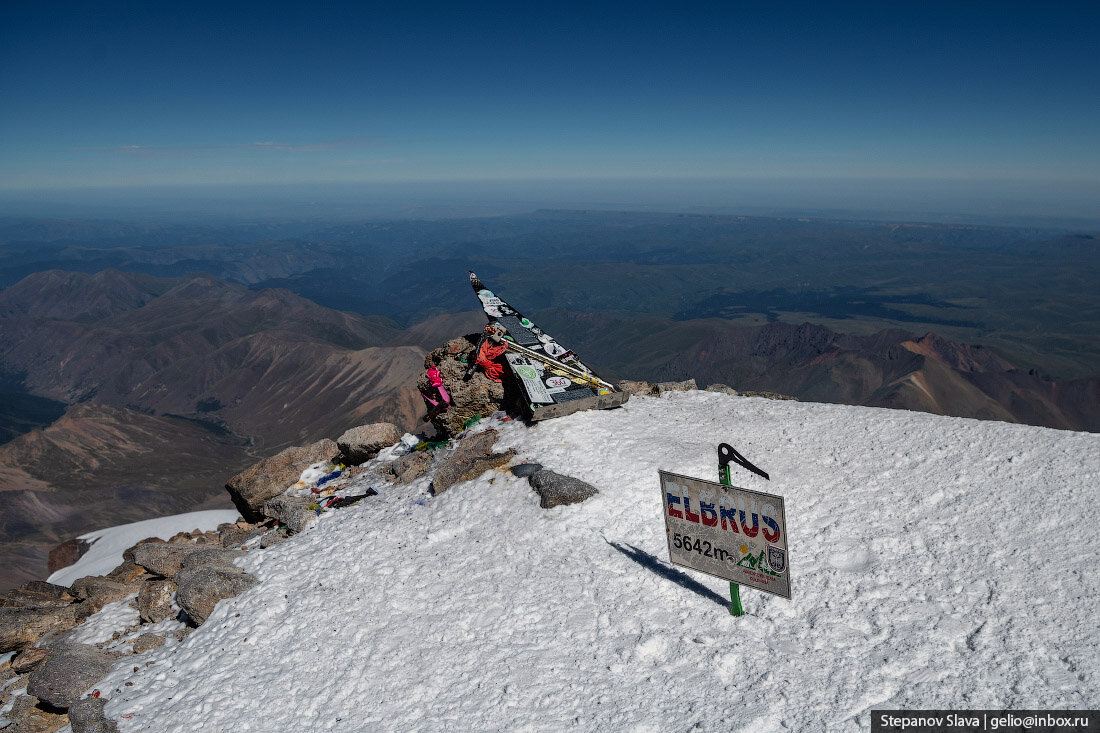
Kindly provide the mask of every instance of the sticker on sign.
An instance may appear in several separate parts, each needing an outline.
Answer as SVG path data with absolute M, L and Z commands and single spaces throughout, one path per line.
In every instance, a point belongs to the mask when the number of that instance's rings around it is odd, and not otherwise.
M 670 559 L 672 563 L 786 598 L 791 598 L 784 503 L 781 497 L 663 471 L 659 471 Z

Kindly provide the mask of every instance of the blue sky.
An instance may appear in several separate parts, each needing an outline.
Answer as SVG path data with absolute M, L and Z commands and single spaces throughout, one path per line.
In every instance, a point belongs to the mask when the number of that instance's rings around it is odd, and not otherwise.
M 632 4 L 406 4 L 304 4 L 44 3 L 10 0 L 0 8 L 0 187 L 10 192 L 65 188 L 210 184 L 611 179 L 897 179 L 1005 181 L 1038 187 L 1051 184 L 1095 192 L 1100 172 L 1100 3 L 682 3 L 650 8 Z

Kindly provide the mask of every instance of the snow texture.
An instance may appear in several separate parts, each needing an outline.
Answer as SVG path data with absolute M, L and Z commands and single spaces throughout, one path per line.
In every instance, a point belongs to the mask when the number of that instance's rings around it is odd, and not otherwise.
M 263 583 L 218 605 L 209 621 L 180 643 L 145 653 L 143 666 L 124 658 L 101 684 L 108 714 L 125 731 L 481 731 L 868 730 L 872 708 L 1100 708 L 1100 630 L 1098 626 L 1100 528 L 1095 520 L 1100 459 L 1100 436 L 881 409 L 774 401 L 702 392 L 633 399 L 621 409 L 580 413 L 530 426 L 504 424 L 498 448 L 593 484 L 601 493 L 582 504 L 542 510 L 527 480 L 494 470 L 430 499 L 426 477 L 322 517 L 309 531 L 271 549 L 251 552 L 236 562 Z M 773 476 L 770 482 L 741 470 L 733 483 L 786 497 L 793 601 L 743 589 L 744 618 L 730 616 L 727 582 L 668 565 L 658 469 L 715 480 L 718 444 L 726 441 Z
M 100 576 L 109 573 L 122 563 L 124 551 L 141 540 L 152 537 L 167 539 L 180 532 L 189 532 L 196 529 L 206 532 L 215 529 L 219 524 L 236 521 L 240 514 L 235 510 L 207 510 L 146 520 L 116 527 L 93 531 L 79 537 L 92 543 L 91 547 L 77 562 L 50 575 L 47 581 L 60 585 L 69 586 L 77 579 L 88 576 Z

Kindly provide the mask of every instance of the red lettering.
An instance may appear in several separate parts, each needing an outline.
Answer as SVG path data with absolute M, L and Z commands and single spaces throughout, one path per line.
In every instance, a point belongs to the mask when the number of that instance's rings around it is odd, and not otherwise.
M 698 523 L 700 522 L 700 518 L 698 514 L 692 513 L 690 509 L 690 497 L 683 497 L 684 513 L 684 518 L 691 522 Z
M 681 498 L 670 493 L 666 494 L 668 512 L 669 516 L 680 518 L 683 519 L 683 513 L 679 510 L 673 508 L 673 504 L 678 504 L 681 502 Z
M 706 526 L 713 527 L 717 525 L 719 520 L 714 504 L 700 501 L 700 511 L 702 524 Z

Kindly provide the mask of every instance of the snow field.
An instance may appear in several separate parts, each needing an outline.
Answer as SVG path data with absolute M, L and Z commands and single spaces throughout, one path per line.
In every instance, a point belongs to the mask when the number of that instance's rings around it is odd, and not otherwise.
M 346 731 L 407 730 L 500 731 L 839 730 L 867 730 L 871 708 L 1100 708 L 1098 529 L 1094 519 L 1100 463 L 1100 436 L 889 410 L 774 401 L 689 391 L 631 401 L 621 409 L 577 414 L 527 427 L 512 422 L 501 427 L 500 449 L 515 447 L 520 457 L 590 482 L 602 493 L 583 504 L 542 510 L 526 481 L 495 471 L 429 498 L 426 478 L 321 517 L 316 526 L 288 542 L 236 561 L 263 583 L 219 604 L 209 621 L 180 644 L 125 658 L 99 686 L 121 731 Z M 773 476 L 770 482 L 738 469 L 733 483 L 786 497 L 793 601 L 743 588 L 744 618 L 728 615 L 728 582 L 668 565 L 657 468 L 715 480 L 719 442 L 728 442 Z

